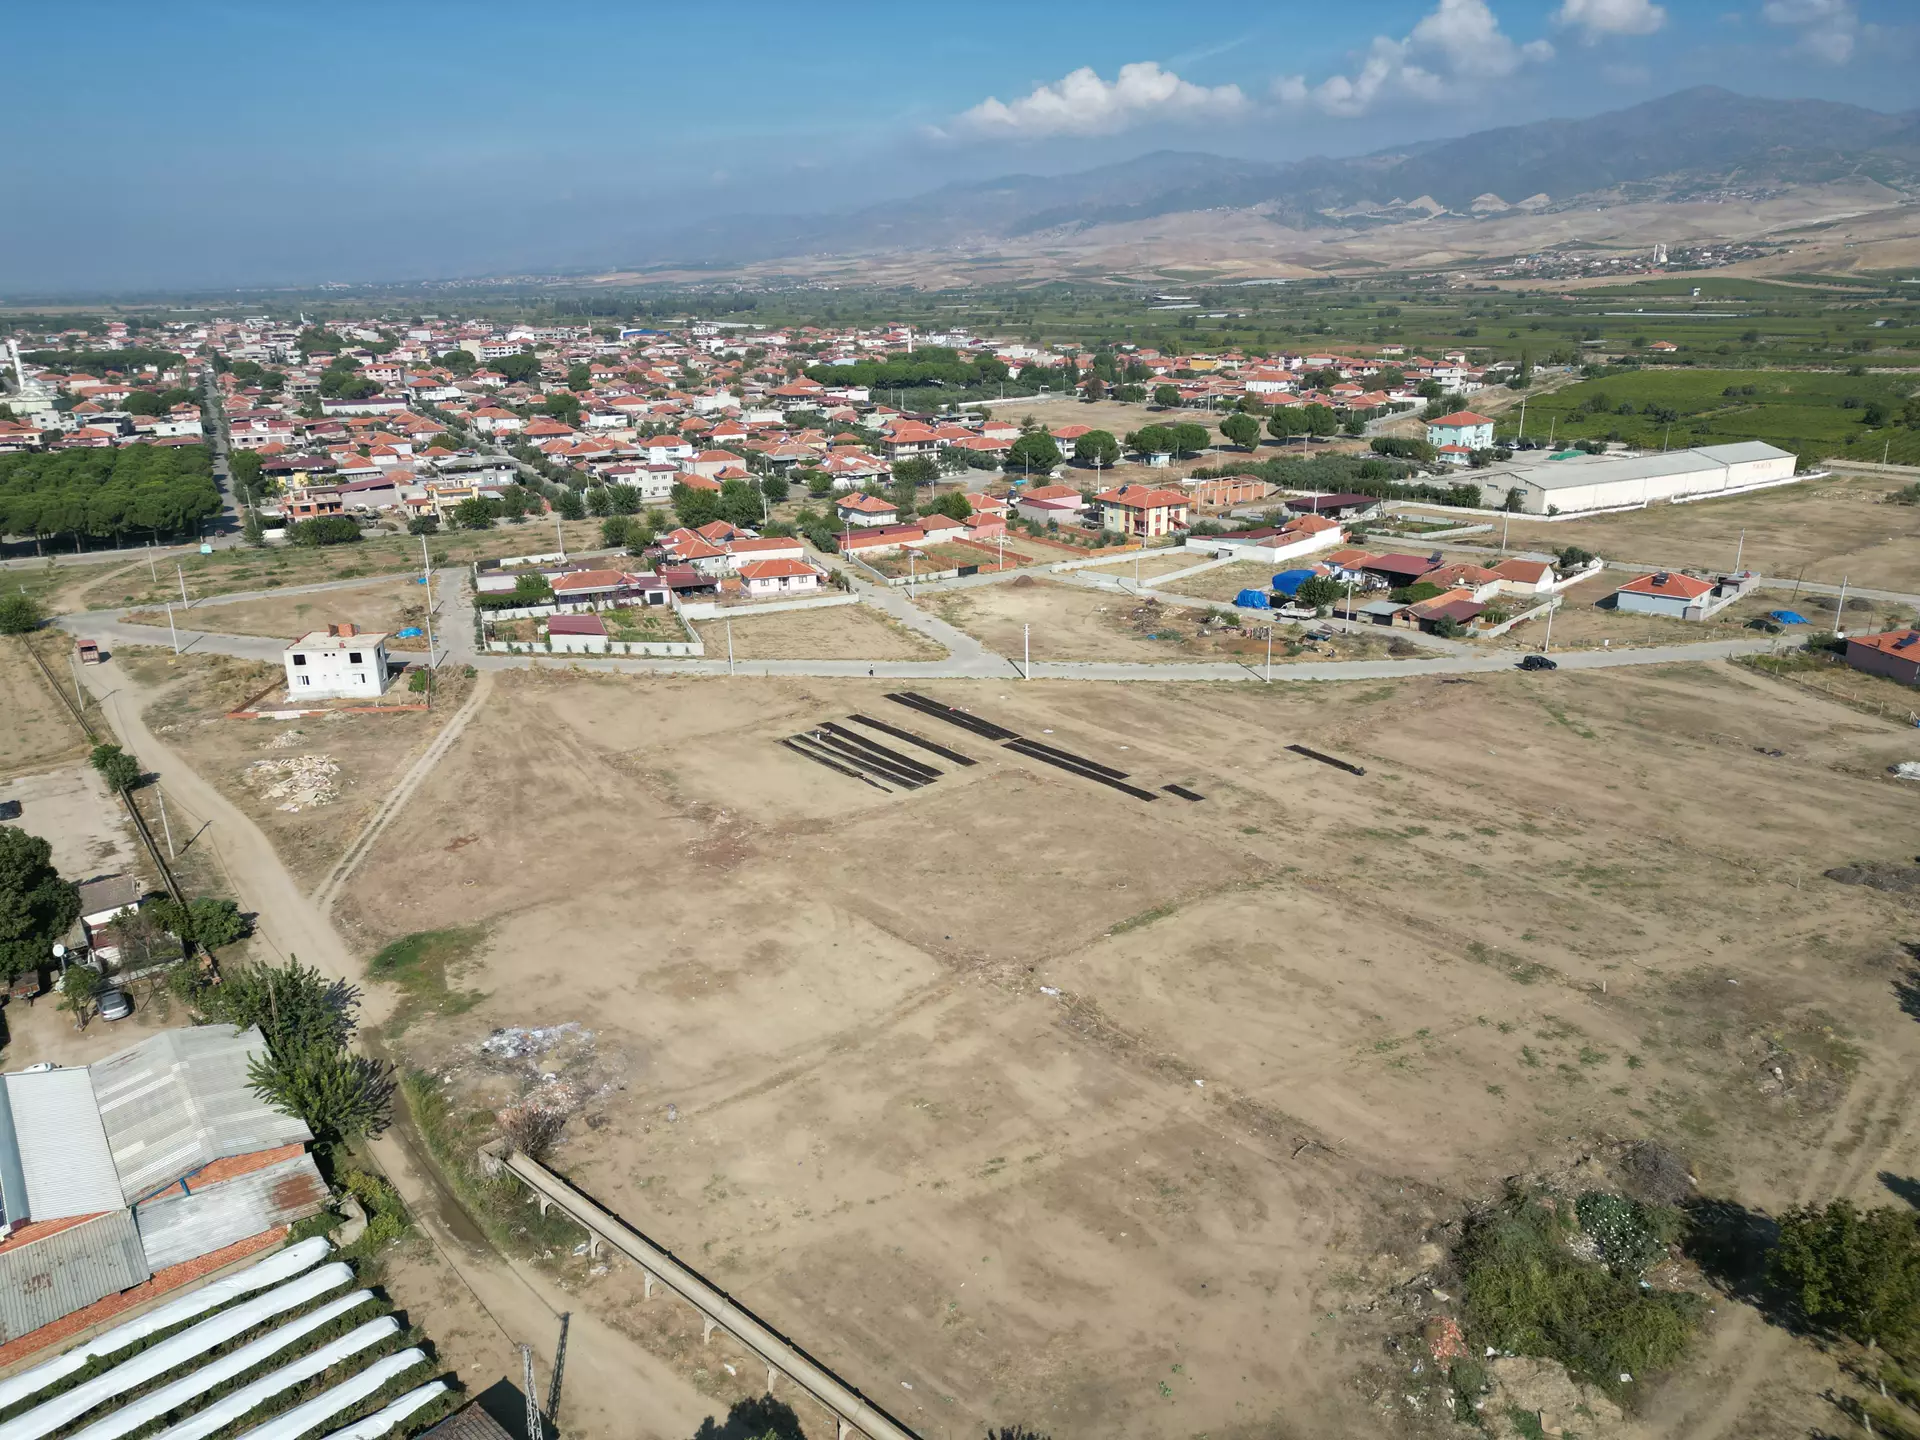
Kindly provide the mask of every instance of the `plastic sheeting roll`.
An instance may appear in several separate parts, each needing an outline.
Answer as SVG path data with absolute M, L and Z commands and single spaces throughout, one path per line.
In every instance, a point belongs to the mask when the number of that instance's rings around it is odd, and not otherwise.
M 254 1299 L 241 1302 L 144 1351 L 96 1377 L 46 1401 L 0 1427 L 0 1440 L 40 1440 L 110 1399 L 173 1370 L 267 1320 L 351 1282 L 354 1273 L 349 1265 L 336 1262 L 282 1285 Z
M 450 1388 L 444 1381 L 436 1380 L 407 1393 L 380 1411 L 344 1429 L 330 1433 L 324 1440 L 382 1440 L 394 1427 Z
M 246 1440 L 297 1440 L 343 1410 L 373 1394 L 393 1379 L 427 1359 L 422 1349 L 414 1348 L 395 1355 L 325 1392 L 320 1396 L 255 1428 L 242 1432 Z M 173 1440 L 172 1432 L 166 1432 L 164 1440 Z
M 288 1348 L 305 1336 L 374 1298 L 371 1291 L 362 1289 L 336 1299 L 146 1395 L 139 1397 L 75 1434 L 69 1440 L 113 1440 L 162 1417 Z
M 227 1396 L 184 1421 L 161 1432 L 151 1440 L 199 1440 L 228 1426 L 268 1399 L 327 1370 L 331 1366 L 399 1331 L 399 1322 L 390 1316 L 367 1323 L 323 1348 Z M 373 1371 L 391 1362 L 382 1361 Z M 404 1353 L 421 1354 L 418 1350 Z
M 108 1356 L 140 1340 L 184 1322 L 239 1297 L 291 1278 L 314 1266 L 332 1250 L 326 1238 L 314 1237 L 275 1253 L 257 1263 L 110 1330 L 57 1357 L 0 1382 L 0 1410 L 83 1368 L 95 1356 Z

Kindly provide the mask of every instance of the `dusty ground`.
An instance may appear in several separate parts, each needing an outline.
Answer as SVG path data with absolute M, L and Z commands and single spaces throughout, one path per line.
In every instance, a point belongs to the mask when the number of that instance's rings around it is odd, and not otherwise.
M 1016 658 L 1023 654 L 1023 626 L 1031 625 L 1032 658 L 1036 661 L 1185 661 L 1197 659 L 1233 659 L 1265 663 L 1266 641 L 1256 633 L 1257 623 L 1238 628 L 1206 624 L 1207 612 L 1143 598 L 1024 578 L 965 590 L 923 592 L 919 603 L 1001 654 Z M 1340 637 L 1333 652 L 1290 652 L 1283 637 L 1272 652 L 1276 665 L 1291 658 L 1383 658 L 1392 637 L 1384 632 L 1379 636 Z M 1283 626 L 1282 637 L 1295 632 Z
M 84 734 L 26 649 L 28 641 L 19 637 L 0 637 L 0 722 L 0 776 L 35 773 L 85 755 L 90 747 Z M 58 680 L 65 657 L 64 646 L 44 645 L 44 650 Z
M 946 649 L 866 605 L 854 605 L 756 615 L 747 613 L 731 616 L 733 655 L 742 660 L 828 659 L 921 660 L 945 658 Z M 713 620 L 694 624 L 710 658 L 724 658 L 727 653 L 727 621 Z
M 141 870 L 142 859 L 131 823 L 95 771 L 83 762 L 48 769 L 36 774 L 18 776 L 0 786 L 0 799 L 21 802 L 22 814 L 14 824 L 50 842 L 52 864 L 64 877 L 78 881 Z M 0 702 L 0 720 L 6 717 L 11 707 Z
M 1806 615 L 1816 628 L 1831 628 L 1832 603 L 1825 610 L 1769 590 L 1759 590 L 1738 600 L 1707 620 L 1694 621 L 1622 611 L 1606 603 L 1631 576 L 1619 571 L 1605 571 L 1562 592 L 1563 604 L 1553 618 L 1552 645 L 1555 650 L 1674 645 L 1716 640 L 1767 638 L 1765 632 L 1749 629 L 1749 622 L 1782 608 Z M 1487 643 L 1532 649 L 1540 646 L 1544 632 L 1544 618 L 1527 622 Z M 1792 626 L 1778 636 L 1782 649 L 1797 647 L 1809 632 L 1808 627 Z M 1537 603 L 1526 597 L 1504 597 L 1497 601 L 1514 614 Z M 1849 612 L 1850 621 L 1870 612 Z
M 1201 564 L 1207 563 L 1210 557 L 1204 553 L 1182 550 L 1140 553 L 1121 557 L 1108 564 L 1086 567 L 1082 573 L 1096 573 L 1130 581 L 1137 577 L 1143 581 L 1150 580 Z
M 215 655 L 175 657 L 158 653 L 135 660 L 142 684 L 178 680 L 146 713 L 147 723 L 266 831 L 295 877 L 308 887 L 318 883 L 448 716 L 457 710 L 470 683 L 456 667 L 441 669 L 435 710 L 337 714 L 299 721 L 227 720 L 224 713 L 280 677 L 276 667 Z M 268 793 L 302 762 L 328 794 Z M 285 694 L 283 684 L 270 698 Z
M 1163 587 L 1168 593 L 1219 601 L 1230 604 L 1242 589 L 1251 588 L 1267 593 L 1274 575 L 1292 567 L 1285 563 L 1273 564 L 1262 562 L 1237 562 L 1168 583 Z M 1204 563 L 1207 557 L 1195 554 L 1193 563 Z
M 425 591 L 414 579 L 381 578 L 348 589 L 204 605 L 188 611 L 175 611 L 175 623 L 216 633 L 268 636 L 292 640 L 332 623 L 351 622 L 365 632 L 388 634 L 388 650 L 426 649 L 425 637 L 400 639 L 393 634 L 403 628 L 424 627 Z M 166 625 L 165 611 L 135 612 L 126 617 L 131 624 Z
M 1744 567 L 1766 575 L 1909 592 L 1920 589 L 1920 507 L 1883 503 L 1883 497 L 1897 487 L 1894 481 L 1858 477 L 1807 483 L 1743 496 L 1652 508 L 1584 520 L 1512 522 L 1510 543 L 1513 548 L 1555 551 L 1572 544 L 1611 559 L 1660 566 L 1731 569 L 1738 554 Z M 1476 536 L 1475 543 L 1499 543 Z
M 1911 793 L 1883 771 L 1914 752 L 1909 733 L 1719 665 L 1339 687 L 1154 687 L 941 683 L 934 694 L 1158 784 L 1189 782 L 1207 801 L 1141 803 L 888 704 L 882 683 L 510 675 L 371 855 L 341 912 L 366 947 L 417 929 L 482 924 L 490 940 L 460 981 L 481 996 L 466 1014 L 420 1021 L 405 1041 L 431 1067 L 468 1057 L 497 1026 L 581 1023 L 615 1056 L 554 1162 L 933 1438 L 1021 1420 L 1057 1434 L 1258 1436 L 1415 1430 L 1372 1296 L 1422 1264 L 1420 1246 L 1463 1200 L 1609 1136 L 1651 1136 L 1682 1149 L 1707 1190 L 1774 1209 L 1814 1192 L 1884 1199 L 1876 1173 L 1912 1174 L 1920 1162 L 1905 1126 L 1919 1038 L 1893 993 L 1914 914 L 1894 898 L 1821 878 L 1831 864 L 1912 853 Z M 1795 1436 L 1824 1421 L 1814 1360 L 1751 1365 L 1762 1337 L 1731 1324 L 1649 1407 L 1663 1434 L 1701 1434 L 1699 1406 L 1741 1417 L 1735 1435 Z M 916 793 L 884 795 L 782 752 L 776 737 L 857 707 L 979 758 Z M 622 1312 L 651 1346 L 701 1362 L 690 1311 Z M 1284 751 L 1295 740 L 1353 758 L 1369 773 L 1350 777 Z

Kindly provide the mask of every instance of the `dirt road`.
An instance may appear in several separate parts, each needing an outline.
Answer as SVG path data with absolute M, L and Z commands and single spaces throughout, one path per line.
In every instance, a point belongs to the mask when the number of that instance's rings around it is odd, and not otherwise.
M 534 1343 L 544 1373 L 549 1372 L 559 1313 L 575 1312 L 569 1339 L 565 1409 L 569 1434 L 677 1440 L 694 1432 L 714 1406 L 670 1368 L 590 1315 L 535 1268 L 470 1248 L 456 1237 L 441 1212 L 442 1196 L 403 1127 L 397 1126 L 371 1145 L 373 1156 L 394 1182 L 441 1259 L 497 1328 L 500 1354 L 506 1360 L 521 1339 Z M 199 843 L 214 847 L 244 910 L 257 913 L 258 934 L 274 952 L 357 983 L 363 978 L 360 965 L 323 913 L 281 865 L 273 847 L 257 827 L 145 725 L 141 713 L 155 693 L 137 684 L 123 667 L 109 662 L 85 675 L 120 740 L 188 806 L 212 823 Z M 395 1297 L 413 1304 L 430 1333 L 434 1309 L 425 1296 Z M 468 1373 L 461 1378 L 476 1392 L 500 1377 Z M 367 1009 L 377 1013 L 383 997 L 370 993 Z M 401 786 L 419 783 L 411 772 Z M 517 1381 L 517 1370 L 500 1372 Z

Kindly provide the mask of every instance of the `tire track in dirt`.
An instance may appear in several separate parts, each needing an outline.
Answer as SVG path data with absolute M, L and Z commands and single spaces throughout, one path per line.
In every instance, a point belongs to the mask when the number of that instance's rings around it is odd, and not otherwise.
M 347 880 L 437 763 L 459 738 L 492 689 L 492 672 L 481 671 L 471 695 L 428 746 L 391 793 L 382 802 L 362 833 L 352 842 L 312 897 L 320 914 L 327 914 Z

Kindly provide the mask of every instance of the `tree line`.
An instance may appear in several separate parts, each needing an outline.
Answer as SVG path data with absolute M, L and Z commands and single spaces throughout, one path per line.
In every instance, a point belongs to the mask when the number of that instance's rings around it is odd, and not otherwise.
M 206 446 L 135 446 L 107 449 L 77 449 L 0 457 L 0 533 L 36 538 L 66 535 L 120 538 L 139 530 L 159 534 L 187 531 L 220 512 L 221 504 Z

